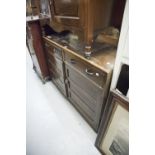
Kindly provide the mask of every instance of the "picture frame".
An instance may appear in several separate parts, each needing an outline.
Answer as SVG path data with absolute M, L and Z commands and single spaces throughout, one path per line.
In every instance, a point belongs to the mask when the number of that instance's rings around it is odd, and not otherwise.
M 95 144 L 95 145 L 98 149 L 103 155 L 129 155 L 129 102 L 128 98 L 119 93 L 115 90 L 114 90 L 110 92 L 103 116 L 101 120 L 101 124 L 100 125 L 99 130 Z

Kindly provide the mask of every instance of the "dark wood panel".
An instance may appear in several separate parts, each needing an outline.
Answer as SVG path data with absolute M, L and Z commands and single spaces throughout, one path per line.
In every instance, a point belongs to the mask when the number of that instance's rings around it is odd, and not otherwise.
M 51 0 L 51 8 L 52 20 L 53 20 L 51 24 L 53 24 L 53 22 L 57 23 L 61 25 L 63 28 L 63 24 L 65 26 L 77 27 L 81 27 L 83 24 L 83 20 L 84 22 L 83 17 L 81 13 L 80 14 L 82 7 L 80 4 L 85 3 L 80 0 L 72 0 L 68 1 L 58 0 Z M 57 27 L 53 27 L 56 28 L 57 30 Z M 68 28 L 67 28 L 68 30 L 70 29 Z
M 71 102 L 82 115 L 86 120 L 92 127 L 96 132 L 97 130 L 97 124 L 95 120 L 94 120 L 92 115 L 91 117 L 91 113 L 90 111 L 87 107 L 86 108 L 84 104 L 77 95 L 72 92 L 71 92 L 69 96 L 69 99 Z
M 39 21 L 32 21 L 34 22 L 29 22 L 28 25 L 30 32 L 32 36 L 33 44 L 34 51 L 38 61 L 42 74 L 43 79 L 49 76 L 49 72 L 48 70 L 47 63 L 45 55 L 45 51 L 44 51 L 41 31 L 40 25 Z
M 79 4 L 79 0 L 71 0 L 67 1 L 61 0 L 53 0 L 54 11 L 55 15 L 62 16 L 69 16 L 78 17 L 78 10 Z
M 61 83 L 62 82 L 58 80 L 60 79 L 52 79 L 52 81 L 60 91 L 64 96 L 67 96 L 65 85 Z
M 66 62 L 65 67 L 66 68 L 67 84 L 69 97 L 71 101 L 77 108 L 85 118 L 95 131 L 97 131 L 99 125 L 102 109 L 105 105 L 104 101 L 103 103 L 104 97 L 104 89 L 100 87 L 93 82 L 86 78 L 86 76 L 83 76 L 83 75 L 80 71 L 76 70 L 73 66 L 69 65 Z
M 54 67 L 54 66 L 50 67 L 49 68 L 49 69 L 51 76 L 52 79 L 59 79 L 63 84 L 64 82 L 64 77 L 63 72 L 62 72 L 59 70 L 55 68 Z
M 69 89 L 70 94 L 69 97 L 73 99 L 76 103 L 74 104 L 77 104 L 86 114 L 89 118 L 90 119 L 93 121 L 94 121 L 95 115 L 95 111 L 93 111 L 93 110 L 89 108 L 88 103 L 83 101 L 78 93 L 79 92 L 77 92 L 70 90 Z
M 78 94 L 79 98 L 84 102 L 85 102 L 85 103 L 94 113 L 96 110 L 97 105 L 98 107 L 97 103 L 98 104 L 97 100 L 96 100 L 91 96 L 87 93 L 87 91 L 82 89 L 73 82 L 71 80 L 69 81 L 68 82 L 68 86 L 71 92 L 72 91 L 76 93 L 74 94 Z
M 55 57 L 57 57 L 57 58 L 62 60 L 62 50 L 59 48 L 47 42 L 45 43 L 45 47 L 47 51 L 47 52 Z
M 110 20 L 111 25 L 119 29 L 120 31 L 122 23 L 122 22 L 124 11 L 125 6 L 126 2 L 126 0 L 114 0 L 113 9 L 111 17 L 111 22 Z
M 48 55 L 48 62 L 50 66 L 54 66 L 55 67 L 62 72 L 63 72 L 63 62 L 56 58 L 57 57 L 53 57 L 50 55 Z
M 65 83 L 65 76 L 64 65 L 62 55 L 62 49 L 56 46 L 51 43 L 50 43 L 47 41 L 44 42 L 45 46 L 47 59 L 50 75 L 52 81 L 60 91 L 63 95 L 67 97 L 67 91 Z
M 46 39 L 44 41 L 51 45 L 47 49 L 51 52 L 47 52 L 49 63 L 50 71 L 53 83 L 55 83 L 57 87 L 59 87 L 60 91 L 62 92 L 65 90 L 60 87 L 65 87 L 66 96 L 67 96 L 69 100 L 76 108 L 82 115 L 95 131 L 97 131 L 100 123 L 100 119 L 105 106 L 107 96 L 109 89 L 110 79 L 112 71 L 111 67 L 107 66 L 107 61 L 112 66 L 114 57 L 112 53 L 115 51 L 110 50 L 104 51 L 99 53 L 93 57 L 89 60 L 84 58 L 79 54 L 74 52 L 69 51 L 61 46 L 53 41 L 49 42 L 51 41 Z M 60 50 L 62 54 L 62 59 L 58 59 L 53 53 L 52 49 L 55 47 L 60 48 Z M 90 73 L 86 73 L 86 68 L 91 68 L 91 70 L 87 70 L 97 74 L 98 72 L 97 76 L 94 76 Z M 101 66 L 106 69 L 104 70 L 97 66 Z M 59 66 L 55 61 L 61 62 Z

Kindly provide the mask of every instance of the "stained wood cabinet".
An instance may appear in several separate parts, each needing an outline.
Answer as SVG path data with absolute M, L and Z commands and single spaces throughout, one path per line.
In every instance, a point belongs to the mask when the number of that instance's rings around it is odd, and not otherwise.
M 101 112 L 104 107 L 105 103 L 104 102 L 105 92 L 107 88 L 106 81 L 107 83 L 107 74 L 86 62 L 77 57 L 72 54 L 67 54 L 69 53 L 65 52 L 65 65 L 67 82 L 68 94 L 68 98 L 71 102 L 78 110 L 84 117 L 93 128 L 96 132 L 97 131 L 100 119 Z
M 109 89 L 110 81 L 112 73 L 112 67 L 114 63 L 115 53 L 115 49 L 110 49 L 106 51 L 102 51 L 95 56 L 90 60 L 88 60 L 81 55 L 74 52 L 70 50 L 63 45 L 49 39 L 45 36 L 44 39 L 46 49 L 49 71 L 50 69 L 50 75 L 52 80 L 58 88 L 73 105 L 81 114 L 95 131 L 97 131 L 99 126 L 100 121 L 100 117 L 104 108 L 106 101 L 107 96 Z
M 45 46 L 47 59 L 48 65 L 49 70 L 51 79 L 55 85 L 56 85 L 63 95 L 67 96 L 66 88 L 65 84 L 65 80 L 64 65 L 62 53 L 62 49 L 61 48 L 54 45 L 48 42 L 45 42 Z
M 51 25 L 56 31 L 69 30 L 78 36 L 80 41 L 85 43 L 85 48 L 84 53 L 87 55 L 91 54 L 91 50 L 93 41 L 94 40 L 94 36 L 99 32 L 110 25 L 111 21 L 111 17 L 113 10 L 113 8 L 114 0 L 64 0 L 50 0 L 51 14 L 52 16 Z
M 45 0 L 39 0 L 36 4 L 40 10 L 39 13 L 49 16 L 47 21 L 40 18 L 36 20 L 28 22 L 28 26 L 27 35 L 30 31 L 31 37 L 27 37 L 27 42 L 33 62 L 36 71 L 43 80 L 50 76 L 52 81 L 66 98 L 71 102 L 87 121 L 95 131 L 97 131 L 100 123 L 100 119 L 105 106 L 106 101 L 109 90 L 116 52 L 116 48 L 113 47 L 103 43 L 104 47 L 95 41 L 96 38 L 99 33 L 108 27 L 113 26 L 120 30 L 125 2 L 125 0 Z M 48 30 L 49 34 L 46 33 L 47 37 L 43 37 L 45 46 L 43 48 L 42 35 L 40 25 L 40 23 L 50 25 L 53 29 Z M 89 56 L 92 52 L 94 52 L 89 60 L 84 56 Z M 64 30 L 69 30 L 61 33 L 57 33 L 54 31 L 60 32 Z M 48 12 L 50 7 L 50 13 Z
M 68 97 L 69 99 L 72 103 L 84 117 L 93 128 L 96 132 L 97 130 L 102 107 L 103 106 L 102 101 L 103 103 L 103 98 L 104 90 L 96 85 L 95 86 L 95 82 L 88 80 L 88 77 L 83 74 L 70 65 L 66 64 L 67 79 L 68 81 L 67 85 L 68 91 Z

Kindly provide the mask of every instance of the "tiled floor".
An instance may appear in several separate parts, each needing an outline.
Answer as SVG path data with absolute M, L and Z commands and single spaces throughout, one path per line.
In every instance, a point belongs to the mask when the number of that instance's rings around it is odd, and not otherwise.
M 35 73 L 32 68 L 32 64 L 30 56 L 27 51 L 27 113 L 26 119 L 27 125 L 27 155 L 100 155 L 100 154 L 94 145 L 96 137 L 96 134 L 69 102 L 65 99 L 51 82 L 49 82 L 43 85 L 40 80 Z

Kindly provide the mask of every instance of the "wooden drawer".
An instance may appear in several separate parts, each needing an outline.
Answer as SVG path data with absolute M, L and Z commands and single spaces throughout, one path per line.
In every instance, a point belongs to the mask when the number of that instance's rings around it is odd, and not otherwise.
M 62 93 L 66 96 L 67 96 L 66 93 L 66 89 L 64 81 L 64 77 L 61 75 L 59 74 L 61 73 L 56 70 L 55 72 L 54 70 L 49 68 L 51 79 L 52 81 Z
M 96 132 L 98 127 L 98 126 L 94 116 L 94 114 L 85 104 L 78 96 L 78 95 L 73 92 L 72 91 L 69 95 L 69 99 L 70 101 L 82 115 L 86 120 L 93 128 Z
M 57 58 L 62 60 L 62 49 L 48 42 L 45 42 L 45 46 L 46 50 L 49 54 L 55 56 L 53 57 L 57 57 Z
M 104 87 L 104 85 L 106 81 L 106 73 L 105 73 L 102 71 L 98 69 L 90 64 L 86 62 L 85 62 L 76 56 L 68 53 L 65 53 L 65 63 L 72 66 L 74 68 L 84 75 L 87 79 L 92 81 L 94 83 L 100 87 Z
M 95 83 L 87 78 L 87 76 L 86 76 L 74 68 L 70 65 L 66 64 L 65 69 L 66 67 L 66 76 L 68 80 L 73 82 L 87 94 L 93 98 L 95 101 L 96 99 L 96 98 L 99 92 L 104 92 L 104 89 L 103 88 L 99 86 Z
M 96 99 L 89 95 L 87 91 L 82 89 L 81 87 L 80 87 L 70 80 L 69 82 L 68 80 L 68 87 L 70 91 L 70 92 L 74 92 L 76 95 L 77 93 L 77 95 L 86 105 L 92 112 L 95 112 L 95 110 L 97 106 L 97 104 L 98 104 Z M 98 95 L 100 93 L 101 94 L 99 91 Z
M 53 78 L 52 80 L 53 82 L 61 92 L 63 95 L 67 96 L 65 85 L 66 84 L 64 84 L 58 79 Z
M 60 83 L 64 83 L 64 77 L 63 73 L 59 70 L 58 70 L 55 68 L 49 68 L 50 75 L 52 79 L 58 79 L 62 82 Z
M 103 104 L 104 93 L 104 89 L 101 87 L 100 87 L 90 80 L 86 79 L 88 78 L 82 74 L 77 70 L 70 65 L 66 64 L 65 69 L 66 67 L 67 78 L 66 82 L 68 90 L 68 93 L 69 99 L 75 106 L 85 118 L 92 127 L 97 131 L 97 130 L 99 123 L 101 111 L 103 106 L 105 106 L 105 104 Z
M 63 62 L 60 60 L 54 57 L 52 57 L 48 56 L 48 59 L 47 59 L 49 67 L 55 69 L 60 70 L 58 71 L 63 72 L 64 68 L 63 70 L 64 66 L 63 68 Z

